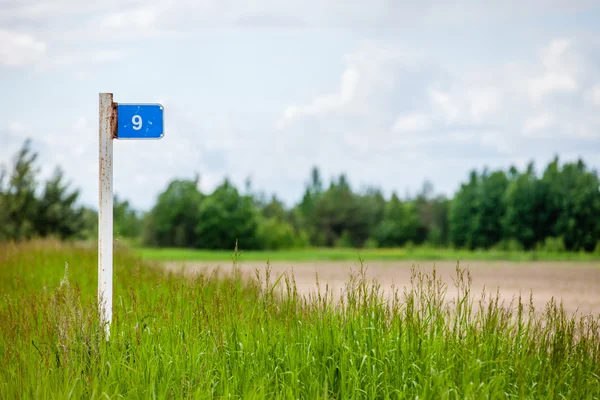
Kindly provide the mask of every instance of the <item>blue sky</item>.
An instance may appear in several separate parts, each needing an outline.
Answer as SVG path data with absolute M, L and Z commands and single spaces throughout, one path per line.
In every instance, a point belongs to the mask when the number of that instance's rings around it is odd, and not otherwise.
M 109 0 L 99 3 L 70 0 L 6 0 L 0 3 L 0 163 L 8 165 L 26 137 L 30 137 L 43 165 L 41 178 L 47 177 L 58 164 L 81 193 L 81 202 L 94 207 L 98 196 L 98 93 L 112 92 L 117 103 L 158 102 L 164 105 L 166 136 L 160 141 L 115 141 L 114 191 L 140 209 L 148 209 L 171 179 L 201 176 L 201 188 L 209 192 L 227 176 L 242 189 L 244 180 L 251 176 L 254 191 L 274 192 L 289 204 L 300 198 L 312 166 L 318 165 L 326 179 L 345 172 L 356 189 L 364 185 L 379 185 L 386 194 L 416 192 L 427 178 L 437 191 L 451 196 L 471 169 L 523 167 L 532 159 L 540 170 L 557 153 L 564 162 L 581 158 L 592 168 L 600 168 L 600 23 L 600 2 L 583 1 L 504 1 L 404 2 L 399 0 L 347 1 L 173 1 Z

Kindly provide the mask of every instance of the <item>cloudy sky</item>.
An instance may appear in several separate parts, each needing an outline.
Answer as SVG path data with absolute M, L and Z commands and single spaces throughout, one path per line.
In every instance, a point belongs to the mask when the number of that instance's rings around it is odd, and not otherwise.
M 356 189 L 366 184 L 380 186 L 388 196 L 395 189 L 400 195 L 418 190 L 426 178 L 434 184 L 435 192 L 451 195 L 472 168 L 506 168 L 512 164 L 522 168 L 532 159 L 540 169 L 557 153 L 563 161 L 581 158 L 593 169 L 600 167 L 600 2 L 574 0 L 480 1 L 327 0 L 183 1 L 132 0 L 89 2 L 74 0 L 0 0 L 0 163 L 8 164 L 27 136 L 31 138 L 43 164 L 42 178 L 60 164 L 73 184 L 82 190 L 81 202 L 94 206 L 98 196 L 98 93 L 112 92 L 117 103 L 160 102 L 165 108 L 165 137 L 159 141 L 115 141 L 114 191 L 141 209 L 148 209 L 172 178 L 191 178 L 199 172 L 203 190 L 210 191 L 227 176 L 242 188 L 245 178 L 251 176 L 254 191 L 275 192 L 289 204 L 299 199 L 312 166 L 317 164 L 326 178 L 345 172 Z

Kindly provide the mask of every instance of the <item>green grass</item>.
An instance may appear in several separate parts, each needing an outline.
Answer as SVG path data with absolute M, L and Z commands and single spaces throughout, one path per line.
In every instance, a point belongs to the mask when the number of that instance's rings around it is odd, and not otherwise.
M 422 248 L 417 247 L 413 249 L 360 249 L 316 248 L 293 250 L 269 251 L 242 251 L 239 260 L 244 261 L 355 261 L 358 256 L 368 261 L 383 260 L 496 260 L 519 261 L 549 260 L 564 261 L 600 261 L 600 253 L 582 253 L 571 252 L 557 253 L 526 251 L 513 252 L 499 251 L 470 251 L 462 250 Z M 134 253 L 145 260 L 176 261 L 181 260 L 190 261 L 217 261 L 230 260 L 233 251 L 218 251 L 172 248 L 134 248 Z
M 252 280 L 243 282 L 234 274 L 225 277 L 201 276 L 191 280 L 165 273 L 156 265 L 143 262 L 120 248 L 115 253 L 115 309 L 110 342 L 106 342 L 97 318 L 95 301 L 97 262 L 95 250 L 52 242 L 38 242 L 18 245 L 0 244 L 0 350 L 0 398 L 112 398 L 144 399 L 161 398 L 265 398 L 406 399 L 559 398 L 585 399 L 600 398 L 600 316 L 569 316 L 554 301 L 541 310 L 532 310 L 527 300 L 503 306 L 494 295 L 470 294 L 470 276 L 457 266 L 455 287 L 446 288 L 434 271 L 414 270 L 412 285 L 397 292 L 394 301 L 385 302 L 376 282 L 367 280 L 362 269 L 353 272 L 345 295 L 336 298 L 330 293 L 319 297 L 299 298 L 291 275 L 269 277 L 268 268 Z M 447 296 L 457 296 L 457 303 L 445 303 Z

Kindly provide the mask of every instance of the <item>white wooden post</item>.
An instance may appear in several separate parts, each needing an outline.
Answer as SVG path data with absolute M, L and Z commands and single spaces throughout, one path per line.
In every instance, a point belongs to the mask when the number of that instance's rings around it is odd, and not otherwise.
M 110 335 L 110 324 L 112 320 L 113 280 L 113 140 L 117 123 L 116 108 L 113 102 L 113 93 L 100 93 L 99 100 L 99 175 L 98 252 L 98 299 L 100 318 L 101 323 L 105 329 L 107 341 Z

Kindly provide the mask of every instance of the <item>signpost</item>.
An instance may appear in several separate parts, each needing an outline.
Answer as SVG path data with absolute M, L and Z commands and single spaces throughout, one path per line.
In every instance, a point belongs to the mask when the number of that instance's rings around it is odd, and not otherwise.
M 159 104 L 120 104 L 117 106 L 118 114 L 118 128 L 117 139 L 161 139 L 164 133 L 163 112 L 163 107 Z
M 112 320 L 113 272 L 113 139 L 161 139 L 164 135 L 164 128 L 163 107 L 159 104 L 122 104 L 114 103 L 112 93 L 100 93 L 99 98 L 99 202 L 98 259 L 98 301 L 101 324 L 105 327 L 107 341 L 110 335 L 110 325 Z

